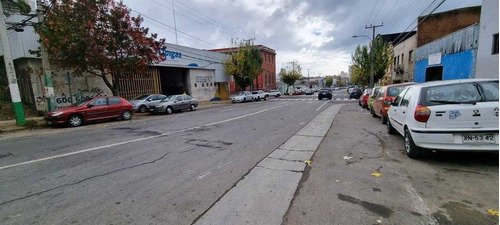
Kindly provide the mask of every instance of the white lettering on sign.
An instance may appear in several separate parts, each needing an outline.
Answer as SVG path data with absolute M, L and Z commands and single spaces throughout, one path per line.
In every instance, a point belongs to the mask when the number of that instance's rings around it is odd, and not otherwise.
M 19 89 L 17 84 L 9 84 L 9 86 L 12 102 L 21 102 L 20 94 Z
M 441 52 L 438 53 L 429 55 L 428 61 L 428 65 L 434 65 L 441 64 Z
M 196 76 L 196 83 L 211 83 L 212 81 L 212 76 Z

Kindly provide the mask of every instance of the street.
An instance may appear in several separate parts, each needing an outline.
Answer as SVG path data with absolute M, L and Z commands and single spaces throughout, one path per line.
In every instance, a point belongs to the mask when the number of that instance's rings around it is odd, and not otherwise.
M 235 104 L 197 111 L 155 116 L 148 120 L 112 122 L 105 126 L 97 124 L 85 129 L 67 129 L 63 132 L 11 138 L 0 140 L 0 224 L 498 224 L 498 217 L 490 215 L 487 211 L 490 207 L 498 211 L 498 153 L 467 153 L 447 152 L 431 153 L 425 159 L 413 160 L 403 154 L 403 137 L 387 134 L 385 127 L 365 109 L 359 108 L 357 100 L 349 100 L 345 90 L 334 91 L 333 100 L 317 100 L 317 96 L 284 96 L 257 102 Z M 381 173 L 379 177 L 371 176 L 375 172 Z

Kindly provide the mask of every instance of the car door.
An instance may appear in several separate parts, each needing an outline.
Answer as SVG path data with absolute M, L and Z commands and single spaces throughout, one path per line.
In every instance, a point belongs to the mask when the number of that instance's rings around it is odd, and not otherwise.
M 398 96 L 396 97 L 389 110 L 388 111 L 388 116 L 390 120 L 391 125 L 399 132 L 401 132 L 403 127 L 405 111 L 406 111 L 405 105 L 403 105 L 403 101 L 404 97 L 407 92 L 407 89 L 404 89 L 404 90 L 400 92 Z M 407 106 L 409 104 L 406 104 L 406 108 Z
M 107 117 L 107 98 L 97 98 L 88 104 L 88 106 L 90 105 L 93 107 L 88 108 L 85 111 L 87 120 L 92 120 L 99 119 Z
M 184 105 L 185 109 L 189 109 L 191 105 L 192 102 L 191 101 L 192 98 L 191 97 L 187 95 L 183 95 L 184 102 L 185 106 Z
M 183 103 L 184 104 L 182 95 L 177 95 L 179 96 L 175 96 L 175 98 L 174 98 L 172 106 L 174 110 L 180 110 L 184 109 Z
M 108 99 L 107 114 L 106 116 L 109 117 L 120 117 L 121 115 L 122 108 L 121 99 L 117 97 L 110 97 L 106 99 Z
M 380 113 L 383 101 L 383 94 L 385 90 L 385 88 L 381 88 L 378 92 L 374 100 L 373 107 L 375 114 L 381 116 Z
M 246 93 L 245 91 L 245 97 L 246 101 L 252 101 L 253 99 L 253 94 L 252 93 L 247 91 Z

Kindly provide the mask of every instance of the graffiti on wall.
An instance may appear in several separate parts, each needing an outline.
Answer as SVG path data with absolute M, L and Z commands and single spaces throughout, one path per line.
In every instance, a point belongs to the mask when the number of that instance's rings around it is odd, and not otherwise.
M 63 92 L 59 95 L 55 95 L 54 102 L 55 100 L 56 108 L 59 108 L 71 105 L 74 102 L 78 102 L 87 100 L 97 96 L 105 95 L 105 91 L 98 87 L 95 87 L 90 90 L 79 90 L 71 95 L 68 94 Z M 38 96 L 35 98 L 37 104 L 45 103 L 47 99 L 46 100 L 46 96 Z

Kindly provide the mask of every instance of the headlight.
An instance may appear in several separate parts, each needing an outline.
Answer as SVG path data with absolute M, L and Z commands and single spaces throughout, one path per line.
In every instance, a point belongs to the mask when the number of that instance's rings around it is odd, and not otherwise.
M 58 116 L 63 114 L 63 113 L 61 110 L 60 112 L 56 112 L 51 115 L 53 116 Z

